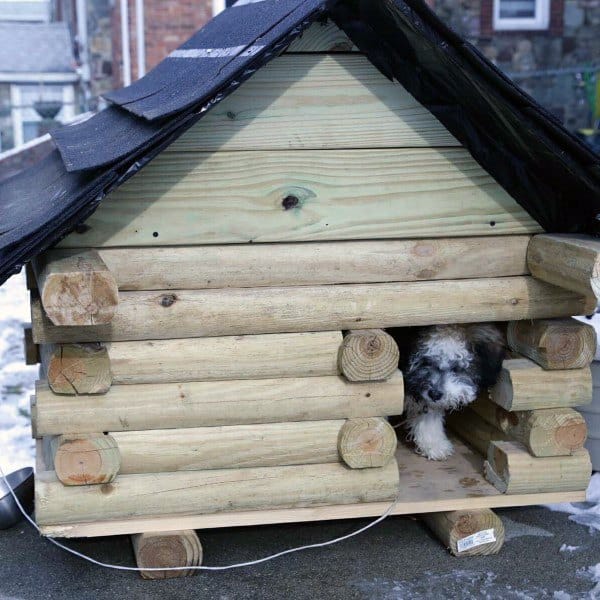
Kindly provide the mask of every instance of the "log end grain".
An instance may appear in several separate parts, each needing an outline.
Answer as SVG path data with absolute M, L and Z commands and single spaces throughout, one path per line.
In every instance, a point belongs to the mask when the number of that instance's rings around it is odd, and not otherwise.
M 389 378 L 398 369 L 399 357 L 398 346 L 393 338 L 381 329 L 369 329 L 371 330 L 351 331 L 345 336 L 340 351 L 340 370 L 348 380 L 356 382 L 384 380 Z
M 159 569 L 189 567 L 202 565 L 203 551 L 198 535 L 192 530 L 136 534 L 131 537 L 137 565 L 141 569 Z M 141 570 L 141 576 L 145 579 L 161 579 L 190 576 L 196 572 L 192 569 L 170 570 Z
M 338 450 L 341 458 L 350 468 L 357 469 L 384 466 L 390 462 L 394 456 L 397 445 L 397 439 L 395 431 L 389 423 L 383 418 L 359 418 L 348 420 L 341 428 L 338 440 Z
M 49 385 L 54 393 L 71 395 L 86 394 L 105 394 L 110 389 L 112 382 L 111 366 L 107 350 L 102 344 L 73 344 L 59 345 L 52 350 L 46 362 L 45 369 Z
M 54 466 L 57 477 L 65 486 L 93 485 L 111 483 L 116 477 L 120 470 L 121 458 L 117 443 L 111 436 L 100 434 L 72 435 L 61 435 L 53 441 L 54 461 Z

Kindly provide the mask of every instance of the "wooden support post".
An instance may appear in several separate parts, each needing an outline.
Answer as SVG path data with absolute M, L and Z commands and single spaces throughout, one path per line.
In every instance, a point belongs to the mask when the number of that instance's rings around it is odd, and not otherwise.
M 487 480 L 495 486 L 500 492 L 509 494 L 555 492 L 564 491 L 576 491 L 585 490 L 588 486 L 592 468 L 589 453 L 583 448 L 570 456 L 550 457 L 540 458 L 532 457 L 525 447 L 517 442 L 501 442 L 493 441 L 488 448 L 487 459 L 484 464 L 484 473 Z
M 479 397 L 471 407 L 473 411 L 486 421 L 507 435 L 511 439 L 523 443 L 533 456 L 539 457 L 569 455 L 581 449 L 587 437 L 587 430 L 586 423 L 581 414 L 570 408 L 544 409 L 509 412 L 484 397 Z
M 52 472 L 36 474 L 36 517 L 39 525 L 56 525 L 116 519 L 170 515 L 194 515 L 218 513 L 226 511 L 263 510 L 274 508 L 294 508 L 391 501 L 397 496 L 399 488 L 399 473 L 397 461 L 393 460 L 386 466 L 374 469 L 351 469 L 340 463 L 310 465 L 193 471 L 155 474 L 121 475 L 112 483 L 99 486 L 64 487 Z
M 596 336 L 595 331 L 592 327 L 574 319 L 568 319 L 511 321 L 507 326 L 507 339 L 510 349 L 525 356 L 534 361 L 543 368 L 551 370 L 576 369 L 589 366 L 593 359 L 596 351 Z
M 497 384 L 489 389 L 490 399 L 495 403 L 509 411 L 569 407 L 589 404 L 592 399 L 592 379 L 590 367 L 579 369 L 546 371 L 528 359 L 521 358 L 505 360 Z
M 177 568 L 201 565 L 203 557 L 203 550 L 199 539 L 195 531 L 191 530 L 133 534 L 131 538 L 137 565 L 140 569 Z M 163 579 L 189 576 L 195 574 L 194 569 L 188 570 L 177 570 L 173 571 L 165 570 L 158 571 L 152 570 L 141 570 L 141 577 L 145 579 Z
M 459 411 L 447 414 L 446 421 L 448 427 L 484 457 L 487 453 L 490 442 L 497 440 L 505 440 L 509 439 L 507 435 L 480 417 L 470 408 L 466 408 Z
M 110 435 L 97 434 L 67 435 L 59 436 L 52 441 L 55 474 L 64 486 L 76 486 L 111 483 L 120 471 L 120 453 L 116 442 Z
M 40 357 L 39 346 L 34 343 L 32 329 L 31 325 L 27 325 L 23 327 L 24 343 L 24 349 L 25 363 L 28 365 L 34 365 L 40 363 Z
M 34 260 L 33 265 L 42 304 L 49 319 L 55 325 L 79 326 L 105 324 L 111 322 L 118 304 L 118 289 L 114 278 L 95 250 L 53 252 L 51 261 L 42 254 Z
M 567 316 L 594 311 L 596 304 L 593 300 L 525 276 L 466 280 L 307 286 L 201 290 L 178 290 L 174 292 L 119 292 L 119 309 L 110 324 L 91 327 L 55 327 L 44 317 L 37 301 L 32 302 L 32 318 L 35 342 L 40 343 L 164 339 L 273 333 L 365 329 L 464 322 L 479 322 Z
M 338 444 L 338 449 L 341 459 L 350 467 L 354 469 L 360 469 L 372 467 L 381 467 L 387 464 L 393 459 L 397 446 L 397 439 L 395 431 L 385 418 L 362 418 L 360 419 L 350 419 L 344 424 L 339 433 Z
M 399 351 L 395 340 L 388 334 L 380 329 L 351 331 L 345 336 L 340 351 L 340 369 L 343 375 L 350 381 L 358 382 L 384 380 L 388 378 L 397 370 L 399 362 Z
M 497 554 L 503 545 L 504 541 L 504 527 L 500 518 L 491 510 L 485 509 L 463 510 L 425 514 L 421 516 L 427 526 L 454 556 L 476 556 Z
M 600 240 L 584 235 L 560 234 L 541 234 L 533 237 L 528 247 L 527 260 L 529 268 L 533 276 L 548 283 L 571 290 L 584 295 L 600 298 Z
M 341 376 L 250 380 L 112 386 L 108 394 L 92 397 L 65 396 L 54 394 L 42 381 L 36 385 L 37 407 L 34 415 L 37 431 L 40 436 L 68 433 L 108 432 L 235 425 L 264 423 L 327 420 L 402 414 L 403 408 L 403 378 L 398 370 L 388 381 L 359 384 L 349 383 Z
M 54 393 L 71 395 L 86 394 L 104 394 L 110 389 L 112 382 L 109 357 L 106 348 L 101 344 L 88 343 L 88 344 L 42 345 L 42 364 L 50 387 Z

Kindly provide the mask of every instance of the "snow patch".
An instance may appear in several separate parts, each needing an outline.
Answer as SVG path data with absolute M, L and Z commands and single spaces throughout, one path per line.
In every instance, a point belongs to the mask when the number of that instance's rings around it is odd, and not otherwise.
M 576 551 L 581 547 L 579 546 L 573 546 L 563 543 L 560 548 L 559 550 L 562 552 L 567 552 L 571 553 Z
M 578 503 L 562 503 L 546 505 L 551 511 L 564 512 L 570 514 L 569 519 L 577 523 L 588 527 L 591 529 L 600 531 L 600 472 L 593 475 L 586 493 L 586 502 Z
M 528 536 L 543 537 L 554 537 L 553 533 L 541 528 L 514 521 L 504 516 L 501 517 L 505 530 L 505 541 L 509 541 L 515 538 Z
M 30 413 L 30 397 L 34 391 L 34 383 L 38 376 L 38 367 L 25 365 L 23 342 L 23 325 L 30 322 L 29 299 L 25 284 L 24 272 L 10 278 L 0 289 L 0 465 L 6 473 L 34 463 L 34 444 L 31 438 Z

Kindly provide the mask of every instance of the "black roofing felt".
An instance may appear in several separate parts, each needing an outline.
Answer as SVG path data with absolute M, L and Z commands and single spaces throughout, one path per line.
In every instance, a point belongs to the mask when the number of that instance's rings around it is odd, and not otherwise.
M 600 159 L 461 38 L 447 28 L 421 0 L 260 0 L 224 11 L 174 53 L 132 86 L 107 95 L 114 105 L 84 123 L 58 130 L 53 134 L 57 149 L 46 160 L 0 185 L 0 283 L 38 253 L 65 236 L 94 211 L 104 195 L 130 177 L 264 64 L 279 54 L 309 23 L 329 15 L 384 74 L 397 80 L 426 107 L 467 147 L 475 159 L 548 231 L 600 233 Z

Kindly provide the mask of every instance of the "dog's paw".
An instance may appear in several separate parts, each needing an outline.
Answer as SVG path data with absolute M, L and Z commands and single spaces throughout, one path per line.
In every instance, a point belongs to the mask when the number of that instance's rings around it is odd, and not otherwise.
M 426 444 L 417 443 L 419 453 L 430 460 L 444 460 L 451 456 L 454 452 L 454 445 L 446 438 L 442 439 L 439 439 L 435 441 L 430 441 Z

